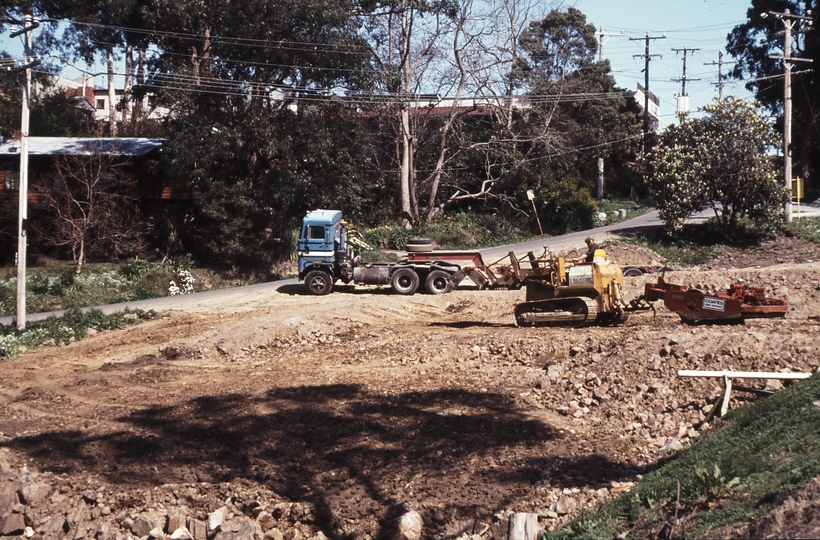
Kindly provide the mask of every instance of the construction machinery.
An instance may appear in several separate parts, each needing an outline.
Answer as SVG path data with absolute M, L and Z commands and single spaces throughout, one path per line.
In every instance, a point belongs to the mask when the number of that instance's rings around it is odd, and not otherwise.
M 605 250 L 600 249 L 595 252 L 593 261 L 589 263 L 576 263 L 561 257 L 550 257 L 537 264 L 537 268 L 523 270 L 519 267 L 518 274 L 531 274 L 522 280 L 526 291 L 526 302 L 516 305 L 514 312 L 516 325 L 528 325 L 581 327 L 593 324 L 615 324 L 625 321 L 627 317 L 622 295 L 623 275 L 620 266 L 606 259 Z
M 531 252 L 519 260 L 512 251 L 506 258 L 489 265 L 479 261 L 472 261 L 472 265 L 464 267 L 450 278 L 454 287 L 468 277 L 481 289 L 526 289 L 526 301 L 516 306 L 514 312 L 516 324 L 520 326 L 532 325 L 549 326 L 581 327 L 593 324 L 615 324 L 626 320 L 625 306 L 622 295 L 623 277 L 621 268 L 616 264 L 607 260 L 605 251 L 601 249 L 596 251 L 592 262 L 576 262 L 572 259 L 554 256 L 545 249 L 544 254 L 538 258 Z
M 690 324 L 695 323 L 741 323 L 747 319 L 758 318 L 784 318 L 788 309 L 788 304 L 786 300 L 771 298 L 766 296 L 763 287 L 753 287 L 740 283 L 731 284 L 725 291 L 714 288 L 705 290 L 687 286 L 666 283 L 661 275 L 656 283 L 648 283 L 642 296 L 630 302 L 627 310 L 651 309 L 651 303 L 662 299 L 665 306 L 680 316 L 682 322 Z

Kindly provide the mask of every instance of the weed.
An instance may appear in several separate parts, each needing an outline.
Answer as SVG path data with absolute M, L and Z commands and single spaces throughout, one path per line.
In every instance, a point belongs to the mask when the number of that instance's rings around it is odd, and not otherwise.
M 698 488 L 707 495 L 707 500 L 712 501 L 718 500 L 726 497 L 730 494 L 732 490 L 740 484 L 740 478 L 735 476 L 730 480 L 722 473 L 718 463 L 713 463 L 711 467 L 704 465 L 695 468 L 695 475 L 700 482 Z
M 786 233 L 801 239 L 817 243 L 820 243 L 820 218 L 800 218 L 788 223 L 784 227 Z

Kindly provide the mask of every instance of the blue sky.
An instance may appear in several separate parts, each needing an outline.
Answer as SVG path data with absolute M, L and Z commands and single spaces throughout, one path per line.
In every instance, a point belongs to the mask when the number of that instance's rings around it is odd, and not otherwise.
M 690 98 L 690 111 L 694 112 L 717 97 L 718 66 L 704 64 L 718 61 L 719 50 L 724 52 L 724 76 L 733 66 L 727 64 L 733 60 L 725 51 L 727 34 L 736 26 L 744 22 L 751 0 L 628 0 L 569 0 L 563 5 L 575 7 L 585 14 L 588 22 L 608 33 L 624 32 L 624 37 L 605 37 L 604 54 L 611 63 L 616 79 L 619 86 L 633 90 L 636 83 L 644 84 L 644 59 L 632 56 L 644 54 L 646 32 L 653 36 L 666 35 L 666 39 L 650 40 L 650 54 L 661 54 L 662 58 L 652 58 L 650 66 L 650 90 L 661 100 L 661 126 L 675 121 L 676 102 L 675 95 L 681 93 L 681 83 L 671 81 L 681 77 L 683 65 L 683 53 L 671 49 L 700 48 L 696 51 L 687 53 L 687 76 L 686 91 Z M 727 80 L 722 94 L 751 98 L 742 81 Z M 630 37 L 642 39 L 630 42 Z

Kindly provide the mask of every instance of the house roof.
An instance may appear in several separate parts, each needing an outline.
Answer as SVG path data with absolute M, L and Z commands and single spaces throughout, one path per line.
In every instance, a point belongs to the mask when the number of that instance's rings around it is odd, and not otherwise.
M 29 137 L 29 155 L 103 155 L 126 156 L 143 156 L 161 148 L 167 139 L 157 138 L 82 138 L 60 137 Z M 20 140 L 9 140 L 0 143 L 0 155 L 20 155 Z

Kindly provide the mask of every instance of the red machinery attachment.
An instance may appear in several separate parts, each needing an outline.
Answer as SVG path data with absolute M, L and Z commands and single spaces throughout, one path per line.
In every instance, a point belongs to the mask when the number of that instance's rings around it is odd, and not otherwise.
M 644 295 L 631 303 L 634 309 L 642 309 L 643 301 L 653 302 L 662 299 L 667 308 L 679 314 L 683 322 L 741 322 L 750 318 L 784 318 L 788 307 L 787 301 L 765 297 L 764 287 L 751 287 L 738 283 L 731 285 L 727 291 L 706 292 L 684 286 L 665 283 L 661 276 L 656 284 L 646 284 Z

